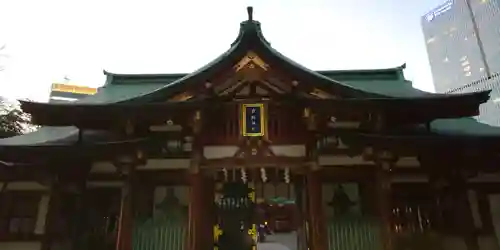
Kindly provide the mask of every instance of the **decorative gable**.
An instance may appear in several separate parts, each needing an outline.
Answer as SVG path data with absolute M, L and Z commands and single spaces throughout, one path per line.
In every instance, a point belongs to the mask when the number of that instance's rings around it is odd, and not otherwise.
M 256 53 L 252 51 L 248 51 L 246 55 L 233 67 L 235 71 L 235 72 L 239 72 L 241 70 L 245 68 L 253 68 L 258 67 L 263 70 L 266 71 L 269 69 L 269 65 L 256 54 Z

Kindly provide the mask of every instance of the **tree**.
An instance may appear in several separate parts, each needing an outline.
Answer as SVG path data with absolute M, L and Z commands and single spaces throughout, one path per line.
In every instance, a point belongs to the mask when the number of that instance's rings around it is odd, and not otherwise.
M 10 102 L 5 99 L 0 97 L 0 138 L 4 138 L 22 134 L 26 132 L 32 131 L 36 128 L 30 124 L 30 116 L 22 111 L 18 105 Z M 6 45 L 0 45 L 0 59 L 9 57 L 5 52 Z M 0 64 L 0 71 L 2 71 L 6 68 Z
M 19 105 L 13 104 L 4 99 L 0 99 L 0 138 L 4 138 L 19 135 L 31 131 L 36 128 L 30 124 L 30 116 L 26 113 L 25 113 L 20 109 Z
M 0 47 L 0 58 L 7 58 L 8 56 L 5 52 L 4 54 L 6 46 L 7 45 L 3 45 L 1 46 Z M 0 71 L 2 71 L 6 68 L 0 64 Z

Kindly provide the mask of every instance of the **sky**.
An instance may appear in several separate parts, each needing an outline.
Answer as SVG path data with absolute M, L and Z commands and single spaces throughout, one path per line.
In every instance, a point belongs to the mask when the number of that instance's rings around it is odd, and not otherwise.
M 434 89 L 419 18 L 444 0 L 226 0 L 138 1 L 116 0 L 89 0 L 85 1 L 65 0 L 0 0 L 0 46 L 6 44 L 7 58 L 0 57 L 0 64 L 6 68 L 0 74 L 0 95 L 12 99 L 28 99 L 47 102 L 51 83 L 62 81 L 67 75 L 74 84 L 96 87 L 102 86 L 105 80 L 103 70 L 116 73 L 187 73 L 198 69 L 226 51 L 237 36 L 240 22 L 247 19 L 246 6 L 254 6 L 254 19 L 261 22 L 264 35 L 274 48 L 295 61 L 311 69 L 318 70 L 387 68 L 407 64 L 406 77 L 413 81 L 414 87 L 432 92 Z

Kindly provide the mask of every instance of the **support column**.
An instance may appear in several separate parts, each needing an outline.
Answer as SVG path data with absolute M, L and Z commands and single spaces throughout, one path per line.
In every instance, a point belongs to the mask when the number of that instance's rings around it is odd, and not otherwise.
M 204 176 L 204 185 L 203 203 L 204 201 L 203 208 L 204 206 L 203 213 L 204 211 L 203 220 L 203 231 L 205 246 L 204 244 L 204 249 L 208 249 L 213 250 L 214 242 L 213 232 L 213 228 L 215 224 L 215 208 L 214 204 L 215 196 L 215 180 L 210 176 Z
M 122 166 L 122 173 L 124 178 L 121 193 L 121 204 L 118 227 L 118 230 L 116 242 L 116 250 L 132 250 L 133 230 L 133 218 L 134 220 L 132 190 L 135 167 L 136 166 L 127 164 Z
M 61 191 L 57 178 L 55 178 L 50 181 L 49 198 L 48 210 L 47 211 L 44 228 L 44 233 L 41 244 L 41 250 L 50 250 L 53 244 L 56 231 L 55 227 L 59 216 L 60 208 L 59 210 L 60 205 Z
M 306 220 L 308 219 L 306 215 L 307 211 L 307 208 L 305 208 L 304 195 L 304 178 L 294 178 L 293 182 L 294 186 L 296 205 L 299 211 L 299 226 L 297 234 L 298 235 L 297 240 L 297 245 L 299 250 L 307 250 L 307 244 L 306 225 Z
M 439 177 L 434 174 L 429 174 L 429 182 L 431 193 L 430 198 L 432 202 L 431 205 L 432 230 L 438 235 L 442 245 L 442 240 L 446 232 L 445 223 L 443 216 L 444 211 L 443 210 L 443 199 L 444 189 L 447 183 Z
M 381 223 L 381 237 L 383 248 L 385 250 L 391 250 L 393 249 L 392 218 L 392 213 L 391 180 L 389 175 L 390 167 L 390 163 L 386 162 L 379 162 L 377 168 L 375 171 L 375 183 L 376 205 L 376 211 Z
M 454 219 L 457 224 L 458 233 L 463 239 L 468 250 L 479 250 L 479 246 L 476 233 L 474 221 L 470 204 L 468 194 L 466 179 L 463 172 L 457 169 L 452 171 L 450 178 L 452 200 L 454 201 L 454 207 L 455 213 Z
M 322 194 L 322 184 L 320 176 L 320 171 L 309 170 L 306 176 L 306 183 L 308 203 L 308 209 L 310 221 L 309 228 L 310 242 L 312 246 L 312 250 L 327 250 L 328 248 L 327 240 L 326 236 L 327 233 L 324 215 L 323 213 Z
M 194 173 L 190 173 L 189 214 L 189 246 L 188 246 L 190 250 L 199 250 L 213 248 L 213 244 L 208 246 L 206 241 L 207 237 L 212 237 L 212 233 L 207 231 L 207 227 L 204 222 L 208 219 L 205 217 L 205 213 L 208 208 L 204 201 L 206 201 L 204 182 L 204 178 L 203 174 L 199 171 Z
M 205 213 L 208 208 L 206 202 L 204 202 L 206 198 L 206 193 L 203 173 L 200 168 L 201 163 L 203 156 L 203 147 L 201 135 L 201 132 L 203 128 L 202 117 L 202 111 L 196 111 L 193 116 L 192 131 L 194 137 L 192 146 L 191 163 L 189 170 L 189 180 L 190 184 L 189 201 L 188 235 L 188 249 L 193 250 L 212 249 L 214 244 L 207 244 L 206 237 L 214 235 L 210 232 L 207 236 L 206 228 L 204 225 Z
M 75 205 L 74 210 L 72 216 L 73 220 L 72 224 L 73 224 L 71 229 L 72 233 L 71 234 L 73 249 L 76 250 L 83 250 L 87 249 L 87 241 L 89 240 L 84 237 L 85 233 L 84 231 L 85 225 L 84 216 L 86 203 L 85 199 L 86 183 L 86 178 L 78 185 L 75 195 L 76 196 L 75 201 Z
M 476 189 L 478 207 L 480 219 L 482 227 L 482 233 L 479 239 L 479 244 L 481 249 L 484 250 L 488 249 L 495 250 L 500 249 L 498 242 L 497 236 L 496 236 L 491 213 L 491 207 L 490 202 L 488 197 L 488 193 L 481 189 Z

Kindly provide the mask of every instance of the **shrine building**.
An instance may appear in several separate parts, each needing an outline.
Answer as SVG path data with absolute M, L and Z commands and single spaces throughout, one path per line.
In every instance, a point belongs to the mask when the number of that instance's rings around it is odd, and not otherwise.
M 476 122 L 479 106 L 489 100 L 489 91 L 461 94 L 433 94 L 414 89 L 403 73 L 405 66 L 385 69 L 313 71 L 279 53 L 264 36 L 249 6 L 247 20 L 242 22 L 236 38 L 227 51 L 195 72 L 184 74 L 117 74 L 104 71 L 107 83 L 93 95 L 70 103 L 41 103 L 21 100 L 21 109 L 31 115 L 33 123 L 42 126 L 35 132 L 0 140 L 0 249 L 5 250 L 248 250 L 259 249 L 255 230 L 261 223 L 270 223 L 275 230 L 290 230 L 295 236 L 293 250 L 368 250 L 435 249 L 500 250 L 498 239 L 500 208 L 500 176 L 497 169 L 500 161 L 500 129 Z

